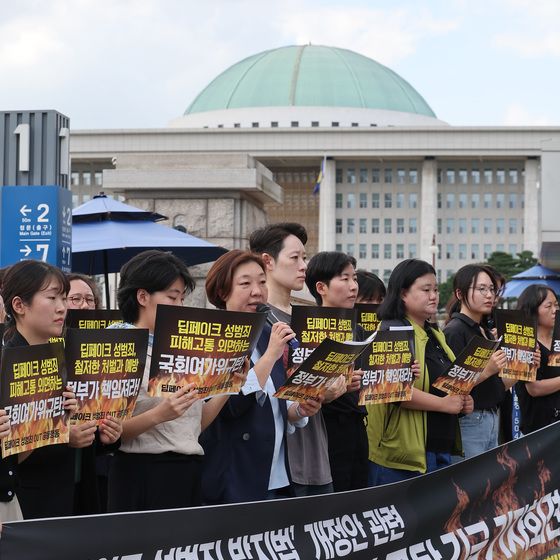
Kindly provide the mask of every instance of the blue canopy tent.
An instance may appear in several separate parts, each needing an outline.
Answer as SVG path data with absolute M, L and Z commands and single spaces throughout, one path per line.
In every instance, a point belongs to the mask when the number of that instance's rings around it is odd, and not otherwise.
M 505 298 L 517 298 L 529 285 L 540 284 L 546 285 L 553 289 L 556 294 L 560 296 L 560 273 L 546 268 L 538 264 L 525 271 L 513 276 L 511 280 L 507 282 L 503 296 Z
M 107 305 L 109 305 L 108 273 L 119 271 L 123 264 L 136 254 L 149 249 L 157 249 L 171 251 L 188 265 L 199 264 L 215 260 L 227 250 L 191 235 L 157 223 L 167 218 L 159 214 L 142 210 L 120 202 L 101 193 L 90 201 L 73 210 L 72 243 L 72 270 L 90 275 L 101 274 L 105 275 L 105 289 Z

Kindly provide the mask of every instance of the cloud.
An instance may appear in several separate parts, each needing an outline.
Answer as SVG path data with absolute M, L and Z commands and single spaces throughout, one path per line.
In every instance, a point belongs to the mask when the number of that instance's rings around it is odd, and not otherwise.
M 522 104 L 515 102 L 509 104 L 506 108 L 503 120 L 503 125 L 508 126 L 552 126 L 553 124 L 552 119 L 545 115 L 541 114 L 539 115 L 529 112 Z

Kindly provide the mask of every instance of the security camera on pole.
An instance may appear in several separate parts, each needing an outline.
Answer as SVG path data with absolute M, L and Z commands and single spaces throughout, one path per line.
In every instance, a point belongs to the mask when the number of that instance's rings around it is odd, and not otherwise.
M 55 111 L 18 111 L 0 112 L 0 267 L 6 266 L 22 260 L 31 259 L 43 260 L 59 267 L 66 272 L 71 272 L 72 197 L 69 188 L 69 118 Z

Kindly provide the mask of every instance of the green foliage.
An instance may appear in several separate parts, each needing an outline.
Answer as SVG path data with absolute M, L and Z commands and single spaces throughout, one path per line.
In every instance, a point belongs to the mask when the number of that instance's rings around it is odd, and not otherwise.
M 491 265 L 499 272 L 504 275 L 507 281 L 510 281 L 511 277 L 537 264 L 537 258 L 534 257 L 532 251 L 524 251 L 517 254 L 517 257 L 513 257 L 507 253 L 498 251 L 491 254 L 487 262 L 487 264 Z
M 445 308 L 450 297 L 452 293 L 453 282 L 454 274 L 449 279 L 444 282 L 439 284 L 438 289 L 439 287 L 439 308 L 441 309 Z

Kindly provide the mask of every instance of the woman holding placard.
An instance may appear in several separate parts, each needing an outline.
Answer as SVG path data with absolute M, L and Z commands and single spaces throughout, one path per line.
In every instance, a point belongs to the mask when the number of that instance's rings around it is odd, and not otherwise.
M 517 309 L 523 311 L 531 317 L 537 318 L 537 339 L 541 354 L 540 366 L 537 370 L 537 379 L 533 382 L 518 382 L 516 388 L 521 410 L 521 431 L 526 434 L 548 425 L 560 419 L 560 367 L 549 365 L 549 358 L 553 349 L 553 334 L 556 317 L 559 307 L 557 296 L 550 287 L 543 285 L 533 285 L 526 288 L 518 298 Z

